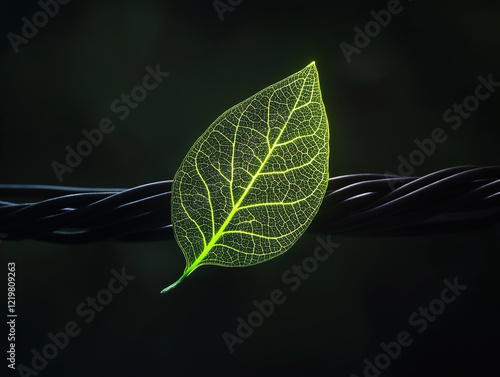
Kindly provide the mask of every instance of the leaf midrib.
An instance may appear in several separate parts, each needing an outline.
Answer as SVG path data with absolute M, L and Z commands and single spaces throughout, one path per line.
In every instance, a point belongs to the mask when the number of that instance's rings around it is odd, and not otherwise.
M 217 232 L 211 239 L 209 243 L 205 246 L 203 251 L 185 271 L 181 279 L 186 277 L 193 271 L 194 271 L 207 255 L 219 239 L 224 233 L 225 228 L 227 227 L 235 214 L 238 211 L 241 204 L 252 187 L 255 181 L 271 156 L 276 146 L 288 124 L 292 116 L 297 109 L 297 105 L 302 97 L 303 90 L 305 86 L 310 73 L 309 71 L 306 77 L 305 77 L 298 96 L 293 108 L 290 113 L 278 136 L 272 146 L 264 160 L 238 201 L 233 207 L 226 219 Z M 269 110 L 271 100 L 276 92 L 276 90 L 270 97 L 268 103 L 268 108 Z M 270 124 L 268 120 L 268 129 L 270 129 Z M 235 148 L 235 144 L 233 144 L 233 153 Z

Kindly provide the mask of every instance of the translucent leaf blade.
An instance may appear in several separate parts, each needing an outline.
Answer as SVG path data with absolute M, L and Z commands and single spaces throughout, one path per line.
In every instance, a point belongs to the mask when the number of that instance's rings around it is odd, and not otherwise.
M 184 254 L 186 261 L 186 270 L 177 283 L 181 281 L 199 266 L 207 264 L 227 266 L 248 266 L 263 262 L 281 254 L 290 248 L 305 231 L 317 212 L 325 193 L 328 179 L 329 133 L 326 113 L 322 102 L 318 75 L 315 64 L 311 63 L 301 71 L 265 89 L 223 113 L 194 144 L 186 156 L 175 176 L 172 188 L 172 222 L 176 239 Z

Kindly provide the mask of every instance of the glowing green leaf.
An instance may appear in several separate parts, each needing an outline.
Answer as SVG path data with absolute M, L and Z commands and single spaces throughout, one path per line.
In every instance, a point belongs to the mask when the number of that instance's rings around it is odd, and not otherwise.
M 327 117 L 322 101 L 317 70 L 314 61 L 299 72 L 261 91 L 223 113 L 194 144 L 184 159 L 174 178 L 172 189 L 172 221 L 175 237 L 184 254 L 186 261 L 186 269 L 178 281 L 161 292 L 165 292 L 174 287 L 201 265 L 248 266 L 263 262 L 284 253 L 293 245 L 306 229 L 315 215 L 325 194 L 328 178 L 329 134 Z

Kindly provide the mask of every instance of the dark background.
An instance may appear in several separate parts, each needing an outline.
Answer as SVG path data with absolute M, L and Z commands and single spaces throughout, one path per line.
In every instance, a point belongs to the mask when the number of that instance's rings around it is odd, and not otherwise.
M 444 111 L 473 93 L 480 75 L 500 81 L 499 3 L 495 1 L 458 1 L 402 0 L 403 10 L 348 64 L 339 47 L 339 42 L 353 43 L 355 25 L 363 28 L 372 18 L 369 11 L 387 8 L 387 1 L 244 1 L 220 20 L 211 1 L 69 1 L 16 55 L 6 36 L 10 31 L 20 35 L 23 17 L 30 19 L 40 8 L 35 1 L 4 1 L 1 16 L 3 46 L 0 70 L 1 95 L 0 183 L 59 184 L 50 163 L 64 161 L 66 144 L 74 147 L 83 138 L 81 130 L 96 128 L 103 117 L 111 117 L 117 127 L 72 173 L 64 175 L 64 186 L 127 187 L 172 178 L 188 148 L 219 114 L 247 97 L 316 61 L 331 131 L 330 175 L 397 172 L 399 154 L 406 157 L 416 148 L 413 140 L 428 138 L 436 126 L 445 129 L 449 137 L 413 174 L 421 175 L 446 167 L 468 164 L 500 165 L 498 115 L 500 93 L 493 93 L 455 132 L 443 120 Z M 0 243 L 3 275 L 8 261 L 17 263 L 17 362 L 29 366 L 33 347 L 39 351 L 48 343 L 47 333 L 61 332 L 68 321 L 76 321 L 82 330 L 39 376 L 182 376 L 205 375 L 240 376 L 362 376 L 365 357 L 372 361 L 381 352 L 380 343 L 394 341 L 400 331 L 409 331 L 414 341 L 380 376 L 475 376 L 498 371 L 499 334 L 498 273 L 499 227 L 484 232 L 442 237 L 395 239 L 334 238 L 342 246 L 292 293 L 281 279 L 282 273 L 311 255 L 318 242 L 308 234 L 283 256 L 250 268 L 203 267 L 166 296 L 158 292 L 181 275 L 185 260 L 174 241 L 138 244 L 102 243 L 69 247 L 35 242 Z M 283 289 L 288 299 L 231 355 L 222 338 L 224 331 L 235 333 L 237 316 L 247 317 L 255 308 L 251 301 L 267 299 L 274 288 Z M 171 75 L 122 121 L 110 109 L 110 103 L 142 82 L 146 67 L 158 65 Z M 113 268 L 137 276 L 88 326 L 75 312 L 76 306 L 108 285 Z M 420 335 L 408 322 L 409 315 L 440 296 L 444 279 L 455 279 L 469 287 Z M 0 375 L 17 375 L 2 361 Z

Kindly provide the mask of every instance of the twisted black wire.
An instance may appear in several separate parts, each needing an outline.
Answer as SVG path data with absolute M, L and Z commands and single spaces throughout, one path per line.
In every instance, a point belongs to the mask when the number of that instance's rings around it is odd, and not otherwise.
M 500 224 L 500 167 L 484 167 L 465 166 L 445 169 L 419 178 L 376 174 L 357 174 L 330 178 L 326 195 L 318 213 L 307 231 L 315 233 L 363 237 L 394 237 L 435 235 L 480 230 Z M 30 185 L 0 185 L 0 198 L 24 199 L 31 198 L 38 200 L 30 203 L 17 203 L 0 201 L 0 239 L 12 241 L 29 239 L 55 243 L 76 244 L 111 240 L 125 242 L 141 242 L 173 239 L 170 212 L 171 181 L 162 181 L 127 189 L 82 188 Z

